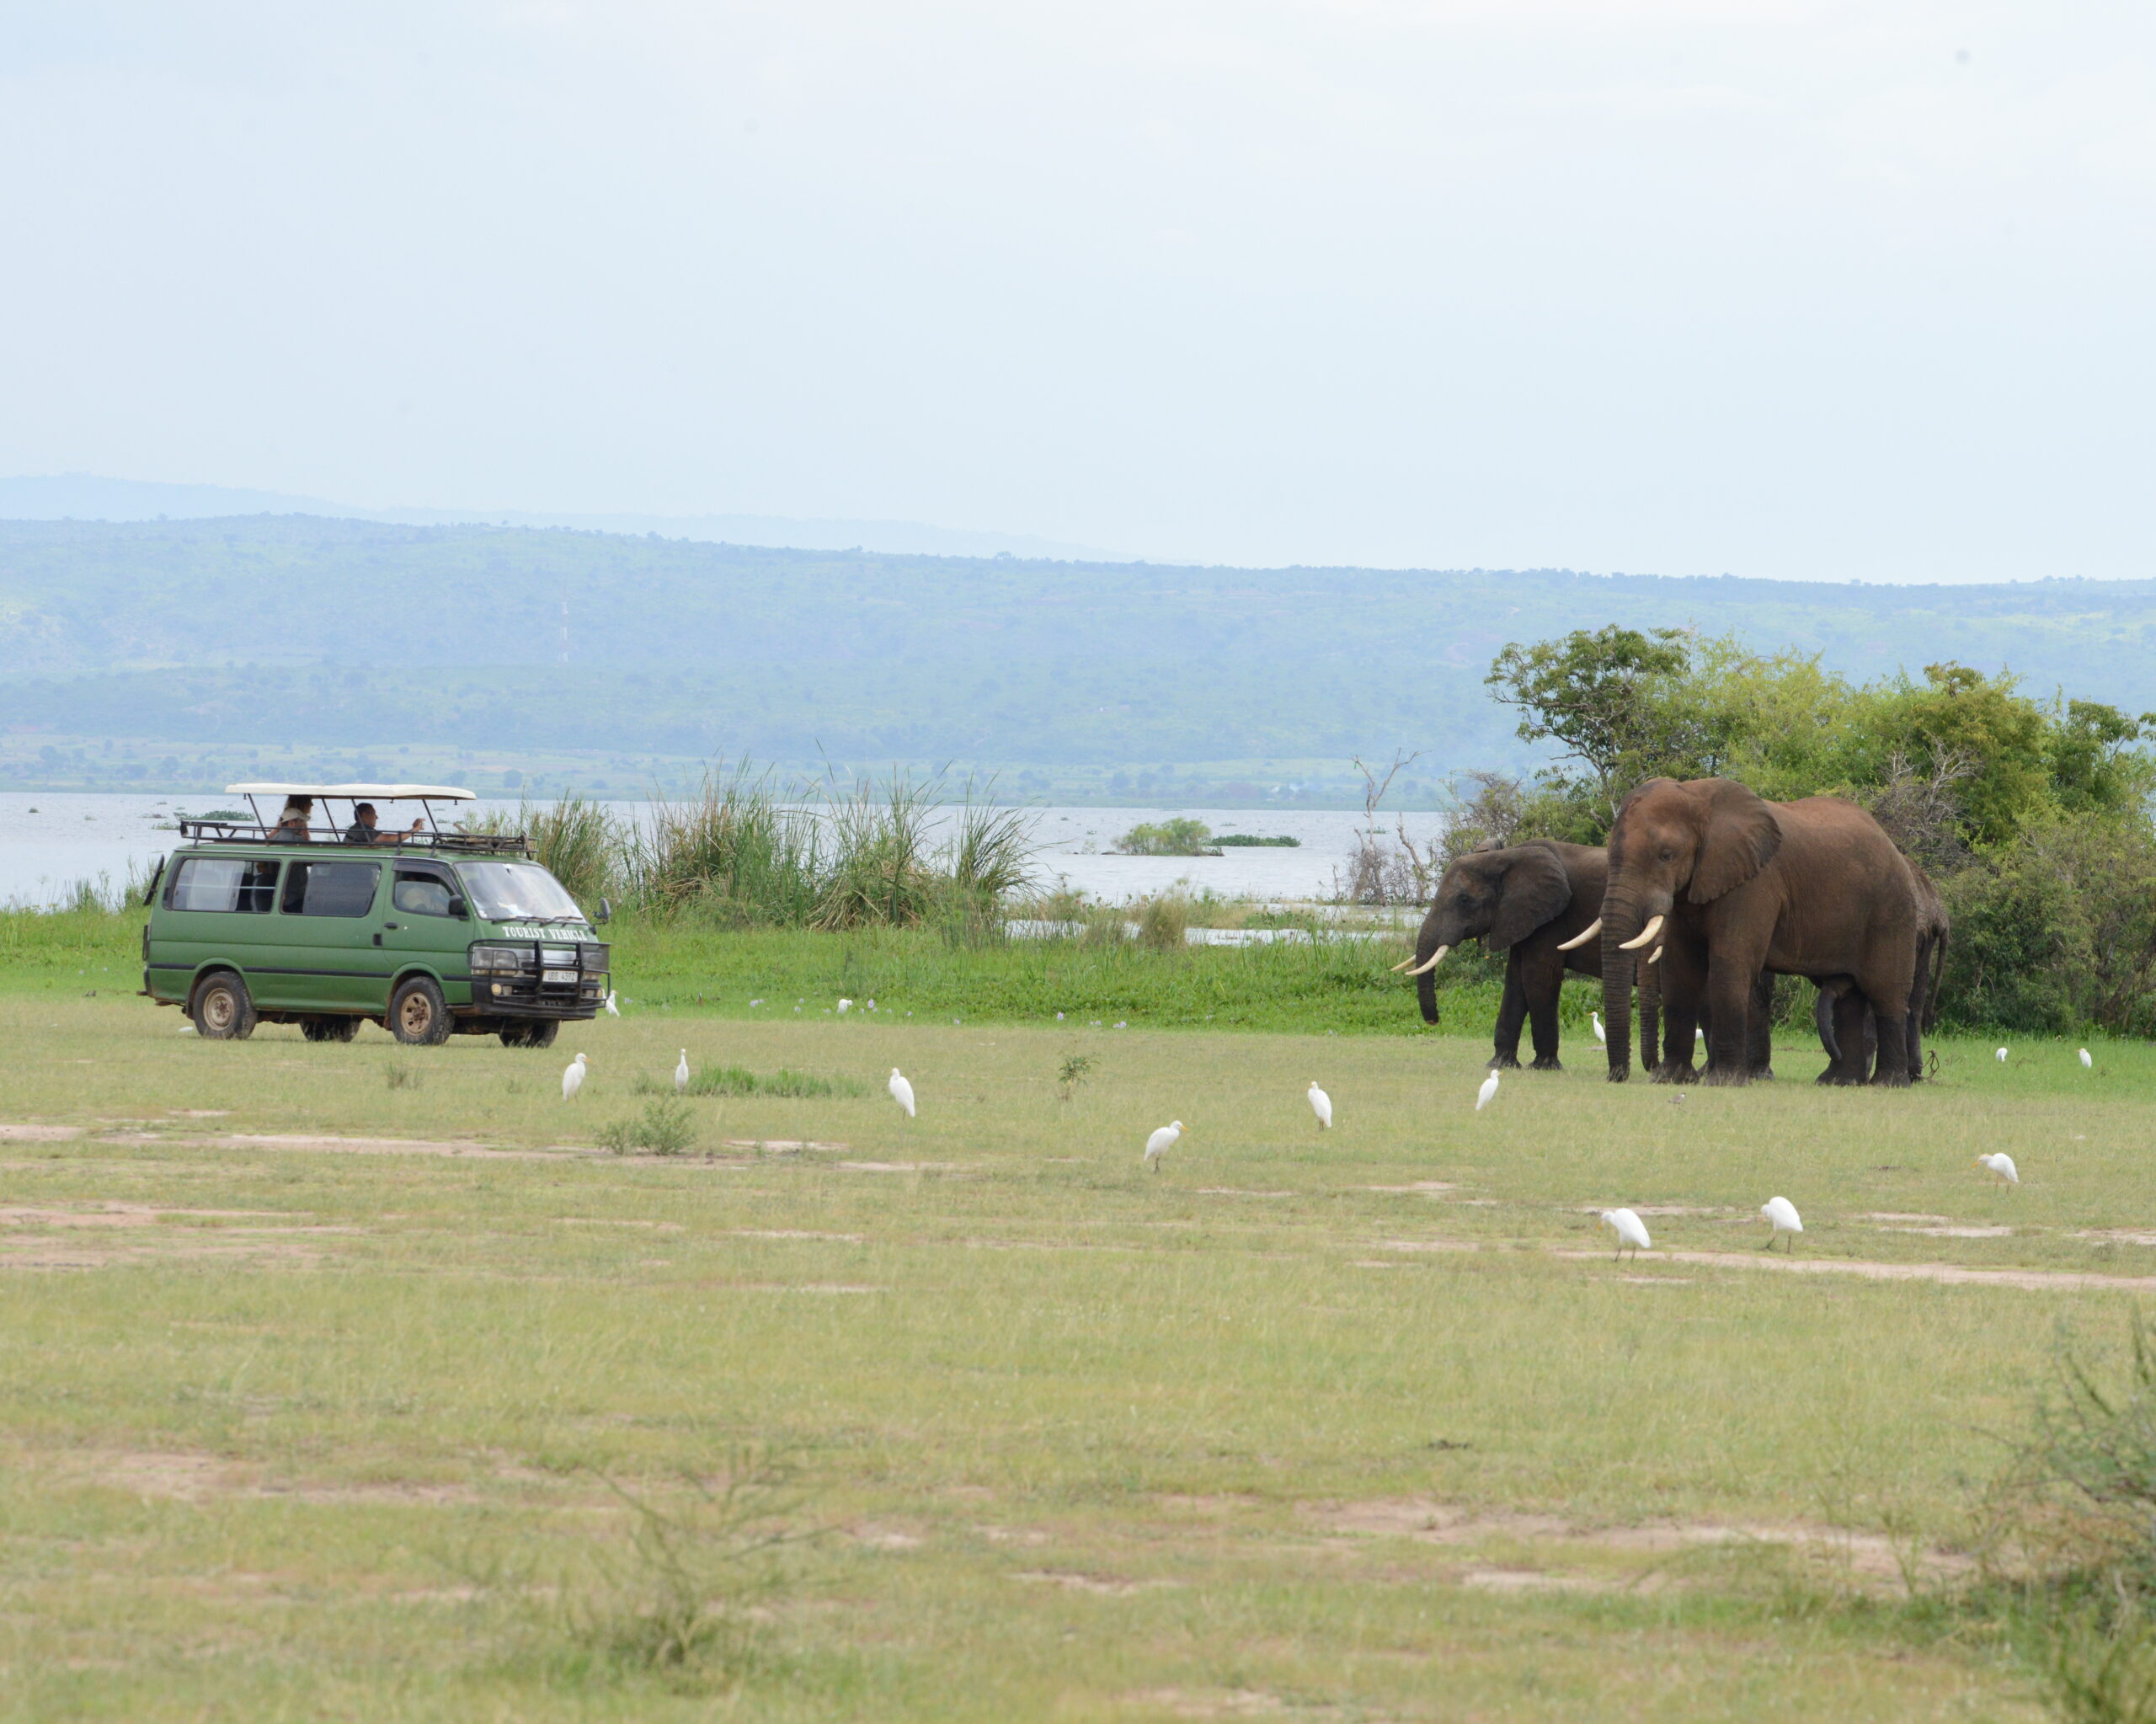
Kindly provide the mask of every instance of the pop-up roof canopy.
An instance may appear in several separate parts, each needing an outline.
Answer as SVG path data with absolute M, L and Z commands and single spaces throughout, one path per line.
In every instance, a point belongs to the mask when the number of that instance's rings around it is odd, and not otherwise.
M 476 801 L 476 793 L 467 788 L 410 784 L 322 784 L 272 782 L 243 782 L 226 787 L 226 794 L 322 798 L 374 801 L 419 800 Z

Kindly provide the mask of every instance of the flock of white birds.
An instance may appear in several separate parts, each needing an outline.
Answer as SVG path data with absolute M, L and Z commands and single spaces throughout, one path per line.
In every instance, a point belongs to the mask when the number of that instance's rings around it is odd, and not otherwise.
M 1600 1222 L 1612 1229 L 1616 1239 L 1616 1255 L 1652 1249 L 1652 1237 L 1638 1214 L 1629 1207 L 1598 1211 Z M 1804 1229 L 1798 1210 L 1785 1196 L 1774 1195 L 1759 1211 L 1771 1228 L 1765 1248 L 1770 1251 L 1776 1241 L 1787 1237 L 1790 1251 Z M 1143 1152 L 1142 1165 L 1158 1173 L 1166 1154 L 1188 1129 L 1179 1118 L 1150 1133 Z M 887 1081 L 888 1093 L 910 1120 L 917 1118 L 916 1096 L 911 1082 L 894 1065 Z M 2009 1187 L 2020 1184 L 2018 1168 L 2011 1156 L 2002 1151 L 1977 1155 L 1974 1161 Z M 1321 1131 L 1333 1127 L 1335 1109 L 1330 1094 L 1313 1079 L 1305 1094 Z M 561 1086 L 563 1101 L 574 1100 L 583 1086 L 588 1065 L 587 1055 L 579 1051 L 563 1073 Z M 1474 1110 L 1479 1113 L 1496 1099 L 1502 1086 L 1499 1071 L 1492 1069 L 1478 1088 Z M 676 1093 L 686 1093 L 692 1079 L 686 1049 L 682 1048 L 674 1076 Z M 1591 1014 L 1597 1042 L 1606 1043 L 1606 1031 L 1598 1011 Z M 2093 1070 L 2093 1056 L 2086 1047 L 2076 1050 L 2083 1069 Z M 2009 1049 L 2003 1046 L 1995 1050 L 1995 1058 L 2003 1064 L 2009 1059 Z M 847 1012 L 854 1002 L 843 997 L 836 1003 L 839 1015 Z M 605 1004 L 609 1014 L 620 1016 L 611 991 Z

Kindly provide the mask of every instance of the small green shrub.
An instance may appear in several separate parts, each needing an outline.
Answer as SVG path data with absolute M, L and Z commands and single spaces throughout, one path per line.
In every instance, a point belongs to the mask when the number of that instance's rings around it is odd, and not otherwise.
M 662 1156 L 681 1154 L 693 1147 L 697 1135 L 693 1113 L 686 1102 L 678 1097 L 664 1096 L 647 1103 L 640 1118 L 612 1121 L 599 1129 L 600 1145 L 617 1156 L 641 1150 Z
M 392 1090 L 418 1090 L 421 1086 L 424 1074 L 409 1065 L 392 1064 L 385 1068 L 384 1073 L 387 1087 Z
M 1078 1086 L 1086 1079 L 1093 1070 L 1095 1060 L 1091 1055 L 1074 1052 L 1064 1059 L 1059 1070 L 1058 1082 L 1060 1099 L 1066 1102 L 1071 1099 Z
M 1142 946 L 1155 952 L 1182 952 L 1187 947 L 1187 932 L 1190 924 L 1190 905 L 1180 894 L 1165 894 L 1145 900 L 1139 909 L 1138 938 Z
M 1116 841 L 1116 851 L 1127 855 L 1170 857 L 1193 857 L 1204 854 L 1213 843 L 1208 826 L 1203 822 L 1185 817 L 1157 823 L 1136 825 Z

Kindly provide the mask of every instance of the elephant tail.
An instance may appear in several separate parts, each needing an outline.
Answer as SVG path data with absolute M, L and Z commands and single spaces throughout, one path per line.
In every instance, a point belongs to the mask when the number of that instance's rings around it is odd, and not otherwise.
M 1935 937 L 1930 954 L 1929 974 L 1924 982 L 1924 995 L 1920 1018 L 1922 1029 L 1928 1033 L 1935 1027 L 1938 1018 L 1938 999 L 1949 931 L 1942 927 Z
M 1823 1049 L 1830 1059 L 1839 1060 L 1840 1055 L 1834 1025 L 1833 999 L 1826 989 L 1821 988 L 1817 993 L 1815 1003 L 1815 1026 Z

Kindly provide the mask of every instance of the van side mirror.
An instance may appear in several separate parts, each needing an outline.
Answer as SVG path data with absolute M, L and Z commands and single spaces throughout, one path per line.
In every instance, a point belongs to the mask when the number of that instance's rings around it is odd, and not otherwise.
M 611 921 L 611 899 L 602 896 L 599 901 L 598 910 L 595 920 L 597 924 L 603 925 Z
M 468 910 L 466 899 L 461 895 L 452 895 L 449 900 L 447 912 L 450 916 L 455 919 L 468 919 Z

